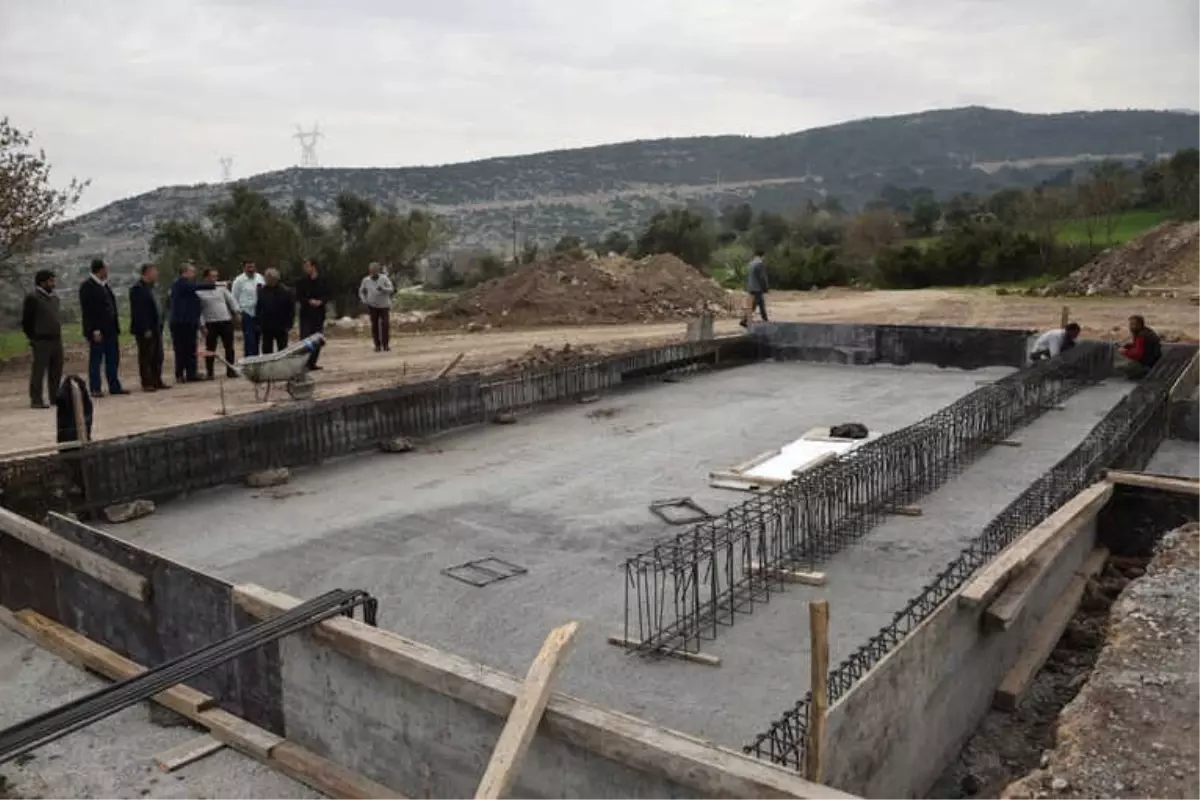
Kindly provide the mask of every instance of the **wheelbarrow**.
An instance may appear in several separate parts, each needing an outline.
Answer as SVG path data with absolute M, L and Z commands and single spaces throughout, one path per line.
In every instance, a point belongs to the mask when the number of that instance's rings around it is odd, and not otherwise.
M 255 399 L 266 403 L 274 383 L 283 382 L 290 397 L 295 400 L 306 400 L 312 397 L 314 384 L 308 375 L 308 359 L 314 351 L 324 345 L 326 339 L 318 332 L 276 353 L 247 357 L 230 366 L 254 385 Z M 265 384 L 265 391 L 259 397 L 259 387 Z

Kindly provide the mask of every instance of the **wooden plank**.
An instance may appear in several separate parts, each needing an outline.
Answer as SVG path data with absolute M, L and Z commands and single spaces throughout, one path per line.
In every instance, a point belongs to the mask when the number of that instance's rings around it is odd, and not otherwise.
M 153 700 L 208 729 L 213 738 L 318 791 L 333 797 L 356 798 L 402 798 L 395 791 L 360 775 L 214 706 L 215 699 L 182 684 L 154 696 Z M 72 663 L 113 680 L 119 680 L 135 676 L 145 671 L 144 667 L 73 631 L 33 611 L 23 610 L 8 616 L 0 614 L 0 623 L 10 622 L 20 625 L 20 633 Z
M 225 744 L 215 739 L 210 735 L 206 734 L 169 749 L 155 756 L 153 760 L 160 769 L 165 772 L 170 772 L 194 762 L 224 748 Z
M 45 616 L 30 609 L 14 612 L 13 617 L 38 644 L 74 664 L 95 673 L 114 679 L 122 679 L 135 676 L 145 671 L 140 665 Z M 184 685 L 177 685 L 153 697 L 156 702 L 184 716 L 196 715 L 212 707 L 216 703 L 212 697 Z
M 520 765 L 531 743 L 548 701 L 552 682 L 561 661 L 568 651 L 579 626 L 577 622 L 570 622 L 551 631 L 527 673 L 523 686 L 510 713 L 475 794 L 476 799 L 497 800 L 508 795 Z
M 656 655 L 678 659 L 709 666 L 720 666 L 722 662 L 720 658 L 709 654 L 675 649 L 655 650 Z M 608 635 L 607 640 L 609 644 L 620 646 L 629 649 L 637 646 L 641 643 L 618 634 Z
M 1013 711 L 1054 649 L 1078 607 L 1091 575 L 1102 566 L 1108 555 L 1106 549 L 1098 548 L 1085 560 L 1084 565 L 1072 578 L 1036 628 L 1024 652 L 1003 679 L 994 696 L 993 704 L 998 710 Z
M 465 354 L 464 352 L 459 352 L 456 356 L 439 371 L 435 378 L 439 380 L 445 378 L 462 360 Z
M 5 461 L 34 456 L 54 454 L 79 449 L 84 443 L 77 440 L 68 442 L 41 445 L 23 449 L 0 452 L 0 461 Z
M 86 426 L 86 419 L 84 411 L 82 394 L 76 381 L 73 380 L 68 382 L 69 390 L 72 397 L 73 412 L 77 436 L 77 440 L 85 444 L 90 442 L 91 438 Z
M 900 505 L 891 506 L 887 509 L 887 513 L 904 516 L 912 516 L 914 517 L 923 515 L 923 510 L 920 505 L 912 504 L 902 504 Z
M 823 778 L 825 733 L 828 708 L 828 635 L 829 607 L 826 599 L 809 602 L 810 622 L 810 642 L 811 664 L 810 670 L 811 692 L 806 748 L 805 778 L 818 784 Z
M 48 529 L 0 506 L 0 531 L 52 557 L 141 602 L 148 600 L 150 595 L 150 583 L 146 578 L 114 562 L 61 537 Z
M 797 774 L 712 743 L 559 693 L 553 693 L 547 705 L 542 728 L 546 734 L 600 757 L 667 779 L 707 797 L 744 797 L 849 798 L 848 794 L 804 780 Z M 508 717 L 519 686 L 517 678 L 485 665 L 348 618 L 336 618 L 319 623 L 310 629 L 311 635 L 347 657 L 498 716 Z M 234 601 L 255 618 L 268 619 L 300 603 L 298 599 L 251 584 L 234 587 Z
M 1171 402 L 1187 399 L 1200 381 L 1200 352 L 1194 354 L 1188 365 L 1169 390 L 1168 398 Z
M 960 605 L 970 608 L 986 606 L 1002 591 L 1015 572 L 1023 568 L 1046 543 L 1063 532 L 1066 528 L 1084 526 L 1104 506 L 1112 495 L 1113 485 L 1107 481 L 1101 481 L 1085 489 L 1052 514 L 1045 520 L 1020 537 L 980 570 L 960 592 L 958 601 Z
M 1087 526 L 1066 526 L 1036 553 L 1026 568 L 1017 573 L 984 612 L 983 623 L 985 630 L 1007 630 L 1018 617 L 1039 584 L 1057 560 L 1061 553 L 1081 535 Z
M 1200 496 L 1200 479 L 1129 471 L 1110 470 L 1105 473 L 1106 480 L 1116 484 L 1154 489 L 1195 496 Z
M 756 562 L 752 562 L 750 566 L 751 571 L 762 571 L 784 582 L 805 584 L 816 586 L 824 586 L 827 580 L 825 572 L 805 571 L 794 570 L 778 567 L 760 567 Z

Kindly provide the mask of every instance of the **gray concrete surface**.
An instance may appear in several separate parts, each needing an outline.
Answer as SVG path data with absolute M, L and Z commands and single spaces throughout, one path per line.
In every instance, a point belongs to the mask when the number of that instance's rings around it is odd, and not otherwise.
M 601 402 L 523 418 L 517 426 L 489 427 L 439 439 L 405 455 L 369 455 L 301 473 L 287 486 L 263 491 L 226 487 L 162 506 L 155 516 L 111 529 L 118 536 L 232 580 L 257 582 L 304 598 L 331 587 L 366 588 L 381 598 L 380 626 L 519 675 L 524 673 L 550 627 L 572 618 L 584 626 L 556 686 L 582 698 L 735 747 L 760 730 L 807 689 L 807 629 L 804 602 L 816 590 L 798 590 L 776 598 L 724 630 L 709 650 L 724 659 L 721 668 L 635 659 L 604 642 L 621 629 L 624 597 L 622 560 L 672 529 L 649 514 L 645 505 L 655 498 L 690 495 L 714 513 L 743 499 L 741 494 L 707 488 L 706 474 L 787 442 L 816 425 L 858 420 L 885 431 L 911 423 L 1006 370 L 944 371 L 926 367 L 840 367 L 789 363 L 755 365 L 607 397 Z M 1015 437 L 1027 442 L 1020 448 L 996 447 L 967 472 L 925 501 L 925 517 L 892 519 L 828 565 L 834 664 L 872 634 L 1012 498 L 1069 450 L 1130 386 L 1116 383 L 1087 390 Z M 442 576 L 442 568 L 491 554 L 528 567 L 529 573 L 481 589 Z
M 163 726 L 162 720 L 184 721 L 170 714 L 150 716 L 149 704 L 139 704 L 0 767 L 4 782 L 0 796 L 40 798 L 79 797 L 103 798 L 110 797 L 192 798 L 201 797 L 278 798 L 314 798 L 323 796 L 255 761 L 226 748 L 169 774 L 160 771 L 152 760 L 158 754 L 204 733 L 186 724 Z M 105 683 L 0 626 L 0 728 L 7 727 L 102 687 Z
M 1200 476 L 1200 446 L 1197 442 L 1178 439 L 1168 439 L 1163 441 L 1144 470 L 1151 473 L 1195 478 Z

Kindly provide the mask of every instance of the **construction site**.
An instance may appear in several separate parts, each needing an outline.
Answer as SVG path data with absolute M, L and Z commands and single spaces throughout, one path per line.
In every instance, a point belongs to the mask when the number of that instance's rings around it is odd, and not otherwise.
M 991 775 L 958 776 L 990 731 L 1019 728 L 1061 639 L 1114 568 L 1150 581 L 1161 539 L 1186 550 L 1197 536 L 1196 345 L 1168 344 L 1153 371 L 1137 383 L 1112 376 L 1113 344 L 1090 339 L 1052 361 L 1027 362 L 1032 329 L 808 322 L 768 323 L 725 336 L 702 317 L 672 343 L 513 362 L 498 371 L 467 371 L 81 443 L 0 461 L 0 660 L 6 675 L 0 769 L 13 796 L 665 797 L 996 796 L 1021 778 L 1032 796 L 1070 796 L 1054 768 L 1053 742 Z M 1194 760 L 1161 796 L 1185 796 L 1197 786 Z

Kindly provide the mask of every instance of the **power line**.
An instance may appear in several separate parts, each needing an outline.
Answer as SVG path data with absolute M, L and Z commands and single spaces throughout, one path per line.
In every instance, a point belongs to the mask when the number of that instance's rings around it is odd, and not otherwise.
M 315 122 L 311 131 L 305 131 L 297 124 L 296 133 L 292 136 L 300 142 L 301 150 L 301 158 L 299 166 L 303 168 L 315 168 L 319 166 L 316 151 L 316 143 L 323 135 L 319 130 L 319 126 Z

